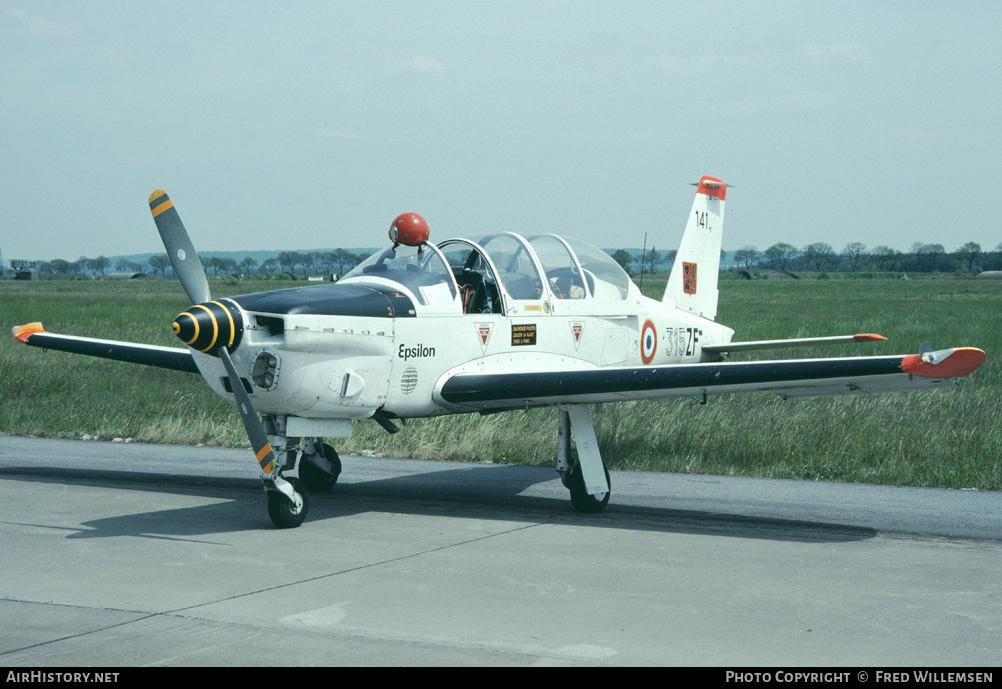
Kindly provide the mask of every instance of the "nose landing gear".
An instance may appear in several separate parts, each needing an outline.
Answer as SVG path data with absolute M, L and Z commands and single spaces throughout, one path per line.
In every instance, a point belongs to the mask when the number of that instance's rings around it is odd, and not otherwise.
M 279 528 L 294 528 L 300 526 L 305 519 L 309 508 L 309 492 L 323 493 L 332 490 L 338 479 L 342 468 L 340 459 L 333 447 L 322 442 L 321 438 L 290 438 L 275 434 L 271 444 L 277 457 L 284 457 L 284 462 L 277 470 L 277 475 L 263 480 L 268 498 L 268 513 L 274 525 Z

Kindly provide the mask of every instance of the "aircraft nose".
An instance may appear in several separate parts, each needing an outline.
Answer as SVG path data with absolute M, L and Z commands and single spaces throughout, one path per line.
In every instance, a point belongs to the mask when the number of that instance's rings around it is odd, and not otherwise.
M 224 346 L 231 351 L 239 344 L 243 329 L 242 317 L 238 308 L 234 305 L 213 300 L 202 304 L 193 305 L 177 316 L 172 323 L 173 332 L 187 345 L 199 351 L 213 354 L 218 347 Z

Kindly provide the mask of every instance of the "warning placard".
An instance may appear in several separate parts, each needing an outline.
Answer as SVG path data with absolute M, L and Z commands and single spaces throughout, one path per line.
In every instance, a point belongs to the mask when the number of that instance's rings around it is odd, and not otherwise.
M 529 345 L 536 345 L 536 324 L 512 324 L 512 346 Z

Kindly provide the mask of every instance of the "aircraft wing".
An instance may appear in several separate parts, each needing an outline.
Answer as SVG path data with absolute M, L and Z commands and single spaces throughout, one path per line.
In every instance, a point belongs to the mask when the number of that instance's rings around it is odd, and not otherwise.
M 756 391 L 770 391 L 785 397 L 803 397 L 884 392 L 956 385 L 954 378 L 969 374 L 985 361 L 985 353 L 979 349 L 964 347 L 906 355 L 740 362 L 716 362 L 624 368 L 600 368 L 581 370 L 496 373 L 458 372 L 440 383 L 437 396 L 446 403 L 473 410 L 510 409 L 557 403 L 582 404 L 680 396 Z
M 24 326 L 17 326 L 12 329 L 16 338 L 26 345 L 67 352 L 75 353 L 193 373 L 199 373 L 190 350 L 127 342 L 63 335 L 46 332 L 41 323 L 32 323 Z

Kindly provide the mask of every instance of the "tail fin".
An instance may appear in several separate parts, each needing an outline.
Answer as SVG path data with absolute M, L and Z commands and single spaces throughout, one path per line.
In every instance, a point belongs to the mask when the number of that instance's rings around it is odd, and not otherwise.
M 704 175 L 696 185 L 697 189 L 692 207 L 662 301 L 712 321 L 716 314 L 718 298 L 718 279 L 724 211 L 727 184 L 718 178 Z

